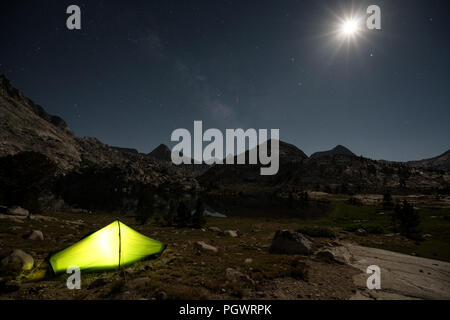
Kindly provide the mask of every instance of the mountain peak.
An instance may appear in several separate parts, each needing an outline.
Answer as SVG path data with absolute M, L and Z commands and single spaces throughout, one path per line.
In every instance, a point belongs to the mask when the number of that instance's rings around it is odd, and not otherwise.
M 321 157 L 338 155 L 355 156 L 355 154 L 343 145 L 337 145 L 337 146 L 330 150 L 313 153 L 310 158 L 315 159 L 321 158 Z
M 23 99 L 24 97 L 22 93 L 12 85 L 9 79 L 3 74 L 1 74 L 0 77 L 0 94 L 4 96 L 8 96 L 15 99 Z
M 171 161 L 171 151 L 168 146 L 165 145 L 165 144 L 161 144 L 148 154 L 151 156 L 152 156 L 157 159 L 165 161 Z
M 36 104 L 30 99 L 25 96 L 22 92 L 13 86 L 8 78 L 4 74 L 0 74 L 0 95 L 7 99 L 11 99 L 25 106 L 29 109 L 35 114 L 46 121 L 59 128 L 63 130 L 69 131 L 67 124 L 63 119 L 58 116 L 52 115 L 47 113 L 40 105 Z

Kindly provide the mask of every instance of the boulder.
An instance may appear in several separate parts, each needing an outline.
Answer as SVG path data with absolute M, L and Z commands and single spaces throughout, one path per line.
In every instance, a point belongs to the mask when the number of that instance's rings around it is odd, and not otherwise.
M 19 249 L 14 249 L 11 254 L 1 260 L 1 263 L 2 267 L 5 267 L 9 269 L 13 269 L 19 271 L 25 271 L 30 270 L 32 269 L 34 264 L 34 260 L 32 256 Z
M 207 252 L 213 253 L 217 253 L 219 249 L 202 241 L 198 241 L 195 243 L 195 247 L 200 250 Z
M 21 207 L 17 206 L 13 207 L 11 207 L 7 209 L 7 213 L 8 215 L 17 216 L 27 217 L 29 215 L 29 211 Z
M 38 230 L 34 230 L 28 235 L 27 239 L 32 240 L 39 240 L 43 241 L 44 239 L 44 237 L 42 231 Z
M 309 255 L 314 252 L 314 243 L 308 238 L 304 235 L 298 232 L 293 232 L 285 230 L 280 230 L 276 232 L 268 252 L 274 253 L 285 254 L 298 254 Z

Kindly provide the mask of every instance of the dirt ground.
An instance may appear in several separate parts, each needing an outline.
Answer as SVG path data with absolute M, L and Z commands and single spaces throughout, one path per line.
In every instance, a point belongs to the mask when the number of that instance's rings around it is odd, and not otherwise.
M 81 290 L 68 290 L 66 284 L 68 275 L 64 274 L 56 277 L 49 272 L 46 260 L 50 253 L 60 250 L 76 242 L 86 235 L 101 228 L 118 218 L 109 214 L 56 213 L 31 219 L 25 219 L 20 221 L 0 221 L 0 252 L 3 257 L 13 249 L 19 248 L 33 256 L 36 265 L 33 271 L 22 274 L 20 278 L 15 280 L 4 274 L 0 291 L 0 299 L 348 299 L 356 293 L 357 287 L 351 279 L 360 272 L 354 267 L 347 265 L 323 262 L 312 256 L 269 254 L 268 249 L 276 229 L 293 229 L 290 221 L 275 223 L 262 219 L 208 218 L 206 226 L 201 229 L 178 229 L 171 227 L 161 227 L 154 224 L 138 225 L 133 217 L 120 217 L 121 221 L 143 234 L 166 243 L 167 247 L 161 256 L 134 264 L 120 270 L 109 272 L 82 274 Z M 203 241 L 218 248 L 218 253 L 210 253 L 196 249 L 195 241 Z M 25 235 L 33 230 L 41 230 L 45 236 L 43 241 L 26 239 Z M 239 236 L 235 238 L 210 230 L 211 225 L 224 230 L 238 230 Z M 329 246 L 328 239 L 315 239 L 315 244 L 319 251 Z M 232 268 L 240 273 L 241 279 L 233 279 L 227 276 L 227 268 Z

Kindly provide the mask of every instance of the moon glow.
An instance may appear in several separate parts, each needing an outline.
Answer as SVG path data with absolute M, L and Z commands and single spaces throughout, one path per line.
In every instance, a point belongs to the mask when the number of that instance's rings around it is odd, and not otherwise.
M 358 26 L 358 21 L 355 19 L 350 19 L 343 21 L 343 22 L 341 26 L 341 33 L 345 36 L 349 37 L 355 35 L 358 31 L 359 27 Z

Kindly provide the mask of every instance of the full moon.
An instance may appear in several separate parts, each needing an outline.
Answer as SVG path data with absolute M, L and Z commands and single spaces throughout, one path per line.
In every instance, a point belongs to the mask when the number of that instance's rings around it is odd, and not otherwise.
M 341 31 L 343 35 L 347 36 L 351 36 L 356 34 L 358 30 L 358 21 L 355 19 L 350 19 L 345 21 L 344 21 L 341 27 Z

